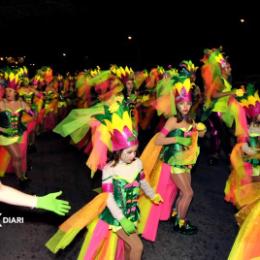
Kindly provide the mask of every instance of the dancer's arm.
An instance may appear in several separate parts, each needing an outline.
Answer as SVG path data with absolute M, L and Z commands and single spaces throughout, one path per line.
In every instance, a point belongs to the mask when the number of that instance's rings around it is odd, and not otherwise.
M 70 207 L 69 202 L 62 200 L 57 199 L 58 196 L 62 194 L 62 192 L 51 193 L 41 197 L 27 194 L 20 191 L 11 187 L 5 185 L 0 182 L 0 202 L 18 206 L 22 206 L 26 207 L 43 209 L 54 212 L 55 213 L 59 215 L 64 215 L 69 212 Z

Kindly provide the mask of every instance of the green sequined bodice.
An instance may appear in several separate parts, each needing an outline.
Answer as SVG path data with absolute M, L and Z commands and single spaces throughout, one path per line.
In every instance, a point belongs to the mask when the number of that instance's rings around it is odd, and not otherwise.
M 140 211 L 138 207 L 138 199 L 140 192 L 140 173 L 139 173 L 136 178 L 133 182 L 129 183 L 124 179 L 120 178 L 114 178 L 112 182 L 113 184 L 114 190 L 113 194 L 116 202 L 118 206 L 122 211 L 124 216 L 126 217 L 133 222 L 136 222 L 139 218 Z M 100 218 L 107 222 L 107 223 L 111 225 L 120 226 L 120 224 L 112 215 L 109 209 L 107 208 L 101 213 Z

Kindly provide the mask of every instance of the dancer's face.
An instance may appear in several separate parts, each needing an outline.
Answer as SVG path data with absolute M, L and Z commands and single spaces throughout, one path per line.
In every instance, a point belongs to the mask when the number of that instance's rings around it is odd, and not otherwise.
M 7 100 L 10 101 L 14 101 L 15 100 L 16 92 L 14 89 L 10 88 L 7 87 L 5 90 L 5 95 Z
M 134 86 L 134 81 L 132 80 L 127 80 L 126 82 L 126 86 L 128 93 L 131 93 Z
M 192 102 L 184 101 L 177 103 L 177 108 L 179 112 L 180 112 L 182 116 L 184 116 L 188 114 L 192 105 Z
M 135 146 L 132 146 L 123 150 L 120 156 L 120 160 L 121 160 L 125 163 L 130 164 L 135 159 L 137 150 L 138 149 L 138 145 L 133 145 Z
M 231 71 L 232 71 L 230 63 L 226 62 L 226 64 L 224 68 L 222 70 L 223 74 L 227 76 L 230 76 L 231 75 Z

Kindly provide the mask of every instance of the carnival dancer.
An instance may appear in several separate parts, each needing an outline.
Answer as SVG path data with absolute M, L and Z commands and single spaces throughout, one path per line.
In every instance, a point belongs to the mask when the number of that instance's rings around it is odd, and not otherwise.
M 240 229 L 233 246 L 228 259 L 231 260 L 247 260 L 256 258 L 260 256 L 259 242 L 260 230 L 260 167 L 259 163 L 260 159 L 260 99 L 258 93 L 251 84 L 248 83 L 246 95 L 240 101 L 246 112 L 247 117 L 249 121 L 249 139 L 247 143 L 240 143 L 236 144 L 232 151 L 231 156 L 232 171 L 226 184 L 225 191 L 225 200 L 234 204 L 238 210 L 235 216 Z
M 192 86 L 189 78 L 185 75 L 178 74 L 171 77 L 166 77 L 159 83 L 157 88 L 158 92 L 157 107 L 158 111 L 168 117 L 165 125 L 160 132 L 154 136 L 145 149 L 140 158 L 143 160 L 145 172 L 149 181 L 156 191 L 161 194 L 164 201 L 163 205 L 154 206 L 146 202 L 146 198 L 141 198 L 140 203 L 142 208 L 141 223 L 139 226 L 139 231 L 143 237 L 154 242 L 156 236 L 159 220 L 169 220 L 172 214 L 172 220 L 174 224 L 173 230 L 187 235 L 191 235 L 197 233 L 197 228 L 189 222 L 186 218 L 189 206 L 193 196 L 193 191 L 191 185 L 191 170 L 196 161 L 199 154 L 198 140 L 198 136 L 204 137 L 206 129 L 204 124 L 200 123 L 196 124 L 190 117 L 190 111 L 192 103 Z M 179 189 L 179 194 L 173 212 L 172 208 Z
M 162 202 L 161 196 L 153 190 L 145 179 L 141 160 L 136 157 L 136 153 L 138 146 L 137 136 L 134 130 L 132 121 L 129 110 L 124 102 L 122 102 L 122 97 L 115 97 L 113 102 L 109 106 L 104 105 L 101 113 L 94 116 L 100 123 L 96 128 L 95 134 L 104 145 L 100 147 L 100 142 L 93 142 L 93 148 L 101 154 L 107 153 L 108 150 L 112 152 L 111 160 L 103 167 L 102 182 L 102 188 L 103 192 L 96 197 L 89 203 L 60 226 L 59 231 L 47 242 L 46 246 L 55 254 L 59 249 L 64 249 L 72 240 L 81 229 L 87 226 L 88 230 L 85 240 L 80 252 L 78 259 L 127 259 L 136 260 L 141 259 L 143 248 L 143 244 L 137 233 L 137 228 L 140 212 L 138 201 L 141 189 L 145 192 L 146 196 L 156 204 Z
M 7 85 L 5 89 L 5 98 L 0 101 L 0 144 L 8 153 L 0 157 L 5 161 L 1 165 L 0 172 L 3 174 L 7 168 L 11 155 L 12 160 L 12 164 L 20 184 L 23 184 L 28 181 L 28 177 L 26 175 L 26 158 L 25 160 L 26 152 L 27 142 L 25 139 L 25 148 L 22 152 L 20 143 L 22 140 L 24 131 L 26 130 L 26 126 L 22 122 L 22 116 L 24 112 L 32 116 L 33 112 L 29 106 L 24 102 L 17 99 L 18 97 L 17 89 L 19 85 L 19 81 L 18 74 L 14 72 L 6 73 L 7 81 Z
M 204 107 L 205 111 L 204 116 L 204 121 L 211 112 L 217 112 L 226 125 L 230 128 L 234 125 L 235 127 L 235 133 L 234 133 L 237 138 L 237 142 L 246 142 L 248 137 L 248 127 L 245 113 L 244 109 L 236 99 L 236 97 L 240 97 L 244 95 L 244 88 L 233 89 L 230 81 L 231 73 L 231 66 L 227 59 L 222 51 L 222 47 L 218 49 L 206 49 L 204 52 L 204 56 L 201 60 L 204 64 L 201 69 L 205 90 L 205 102 Z

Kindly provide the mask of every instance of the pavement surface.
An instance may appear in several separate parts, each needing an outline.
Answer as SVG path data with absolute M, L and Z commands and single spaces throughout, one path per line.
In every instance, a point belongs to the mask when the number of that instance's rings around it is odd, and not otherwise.
M 198 226 L 199 230 L 198 234 L 193 236 L 186 236 L 172 232 L 172 224 L 168 221 L 160 223 L 156 243 L 144 241 L 144 260 L 205 260 L 225 260 L 228 256 L 238 230 L 234 218 L 235 208 L 230 204 L 225 202 L 223 192 L 226 180 L 229 174 L 229 164 L 227 160 L 223 160 L 212 166 L 209 162 L 207 146 L 202 143 L 201 152 L 197 163 L 192 173 L 192 184 L 194 191 L 194 196 L 188 216 L 192 223 Z M 85 164 L 87 156 L 81 151 L 69 144 L 69 140 L 52 133 L 48 133 L 37 137 L 37 152 L 29 154 L 32 162 L 32 170 L 28 173 L 32 183 L 23 190 L 29 194 L 44 195 L 50 192 L 63 191 L 61 198 L 70 201 L 72 207 L 70 214 L 75 212 L 96 195 L 93 189 L 98 187 L 101 181 L 101 175 L 99 171 L 92 180 Z M 45 242 L 56 232 L 58 225 L 65 221 L 68 217 L 60 217 L 50 212 L 7 205 L 0 203 L 0 221 L 1 226 L 0 231 L 1 242 L 0 247 L 0 260 L 25 259 L 38 259 L 42 260 L 61 259 L 76 259 L 83 241 L 85 230 L 81 232 L 67 248 L 55 256 L 44 247 Z M 24 224 L 2 224 L 3 217 L 23 217 Z M 5 176 L 1 181 L 5 184 L 18 188 L 16 177 L 10 173 Z M 141 146 L 145 145 L 144 141 Z

